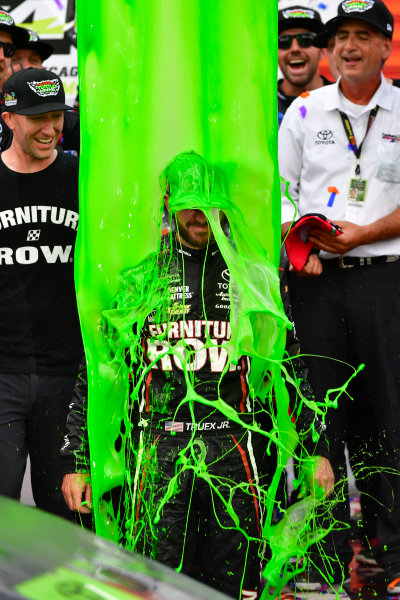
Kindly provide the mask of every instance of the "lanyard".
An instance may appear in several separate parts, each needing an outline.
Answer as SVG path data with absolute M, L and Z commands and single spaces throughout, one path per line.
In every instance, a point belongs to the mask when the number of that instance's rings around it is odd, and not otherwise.
M 361 172 L 360 165 L 360 160 L 363 144 L 379 110 L 379 106 L 377 106 L 370 111 L 366 132 L 364 138 L 359 147 L 357 145 L 352 126 L 349 118 L 346 113 L 339 110 L 347 137 L 351 147 L 357 159 L 355 173 L 358 178 Z

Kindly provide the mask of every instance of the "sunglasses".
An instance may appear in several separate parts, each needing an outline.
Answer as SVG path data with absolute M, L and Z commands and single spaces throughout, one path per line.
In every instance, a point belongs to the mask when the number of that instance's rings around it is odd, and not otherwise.
M 0 42 L 0 48 L 3 48 L 3 52 L 5 57 L 7 58 L 11 58 L 15 53 L 16 49 L 14 45 L 11 43 Z
M 316 33 L 300 33 L 294 35 L 284 34 L 278 36 L 278 48 L 282 50 L 286 50 L 290 48 L 292 44 L 293 39 L 295 38 L 299 46 L 303 48 L 311 47 L 316 37 Z

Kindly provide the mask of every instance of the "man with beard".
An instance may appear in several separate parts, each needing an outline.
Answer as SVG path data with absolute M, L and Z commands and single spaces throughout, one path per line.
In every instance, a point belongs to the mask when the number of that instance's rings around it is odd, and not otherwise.
M 300 6 L 293 6 L 278 11 L 278 61 L 279 67 L 284 77 L 278 81 L 278 119 L 280 124 L 286 111 L 296 97 L 304 93 L 332 83 L 319 73 L 319 62 L 323 58 L 325 51 L 315 47 L 313 44 L 317 34 L 325 29 L 318 11 Z
M 150 260 L 121 273 L 121 287 L 113 309 L 104 312 L 111 337 L 121 346 L 113 318 L 125 306 L 139 306 L 149 293 L 148 283 L 157 282 L 145 307 L 147 315 L 136 348 L 131 344 L 128 358 L 134 383 L 130 401 L 133 452 L 126 459 L 130 473 L 126 483 L 129 500 L 123 521 L 123 542 L 173 568 L 182 567 L 182 573 L 193 574 L 193 565 L 203 564 L 202 579 L 232 597 L 257 600 L 260 589 L 260 517 L 262 509 L 257 490 L 267 489 L 269 479 L 265 471 L 266 438 L 247 426 L 257 422 L 266 431 L 264 420 L 270 416 L 262 407 L 251 380 L 252 356 L 241 356 L 234 365 L 228 357 L 226 344 L 231 338 L 231 299 L 239 292 L 233 282 L 230 294 L 221 291 L 221 282 L 230 280 L 228 266 L 204 212 L 196 208 L 181 208 L 174 217 L 174 235 L 163 240 L 155 271 Z M 160 179 L 167 208 L 172 211 L 184 199 L 194 205 L 215 207 L 229 195 L 223 170 L 208 163 L 199 154 L 182 153 L 167 166 Z M 87 513 L 91 507 L 90 463 L 87 442 L 85 377 L 77 385 L 71 405 L 63 454 L 65 458 L 64 497 L 71 510 Z M 329 495 L 333 481 L 322 424 L 313 411 L 302 405 L 295 386 L 288 384 L 292 410 L 301 442 L 308 455 L 314 455 L 316 471 L 312 481 Z M 299 344 L 292 330 L 287 332 L 286 348 L 289 370 L 306 398 L 314 397 L 307 383 L 305 365 L 299 357 Z M 157 525 L 154 520 L 157 511 L 175 480 L 177 485 L 174 494 L 163 507 Z M 281 292 L 286 314 L 291 319 L 287 288 L 282 281 Z M 188 353 L 187 379 L 178 352 L 183 346 Z M 312 439 L 311 426 L 313 421 L 320 438 L 316 444 Z M 192 408 L 186 400 L 191 391 L 196 394 Z M 240 415 L 241 424 L 235 421 L 233 414 Z M 135 332 L 137 323 L 128 328 Z M 237 515 L 239 527 L 233 525 Z

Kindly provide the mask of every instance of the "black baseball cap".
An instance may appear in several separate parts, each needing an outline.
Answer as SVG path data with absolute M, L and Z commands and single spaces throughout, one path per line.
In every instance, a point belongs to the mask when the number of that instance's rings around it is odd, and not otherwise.
M 54 111 L 71 109 L 73 108 L 65 104 L 65 94 L 61 79 L 53 72 L 49 70 L 30 67 L 16 72 L 6 81 L 3 88 L 3 92 L 5 111 L 12 112 L 24 115 L 36 115 Z
M 344 20 L 351 19 L 361 20 L 373 26 L 387 37 L 392 39 L 394 26 L 394 20 L 391 13 L 382 0 L 343 0 L 338 7 L 338 12 L 337 16 L 327 22 L 325 26 L 331 35 L 336 34 L 337 29 Z
M 296 5 L 278 11 L 278 34 L 285 30 L 297 27 L 305 29 L 315 33 L 319 33 L 324 29 L 324 25 L 318 12 L 312 9 Z
M 0 8 L 0 30 L 4 31 L 10 34 L 10 35 L 15 46 L 21 43 L 26 43 L 29 39 L 29 35 L 26 29 L 16 26 L 13 17 L 7 12 Z
M 326 48 L 328 47 L 328 43 L 333 34 L 327 29 L 324 29 L 323 31 L 318 34 L 315 38 L 313 42 L 313 46 L 315 46 L 319 48 Z
M 27 30 L 29 37 L 27 41 L 21 41 L 20 43 L 16 43 L 16 49 L 31 49 L 35 51 L 40 57 L 42 62 L 46 60 L 53 54 L 54 50 L 53 46 L 50 44 L 41 40 L 36 32 L 32 30 Z

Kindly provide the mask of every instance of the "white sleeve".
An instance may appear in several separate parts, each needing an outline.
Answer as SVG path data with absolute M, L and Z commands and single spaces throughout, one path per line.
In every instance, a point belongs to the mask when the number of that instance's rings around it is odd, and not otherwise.
M 302 167 L 302 161 L 304 138 L 304 133 L 302 125 L 299 101 L 296 99 L 286 112 L 279 131 L 278 155 L 280 174 L 283 179 L 289 183 L 288 191 L 291 198 L 295 204 L 298 211 L 299 190 Z M 295 208 L 292 202 L 284 195 L 286 186 L 283 182 L 282 187 L 282 204 L 281 223 L 291 222 L 295 216 Z

